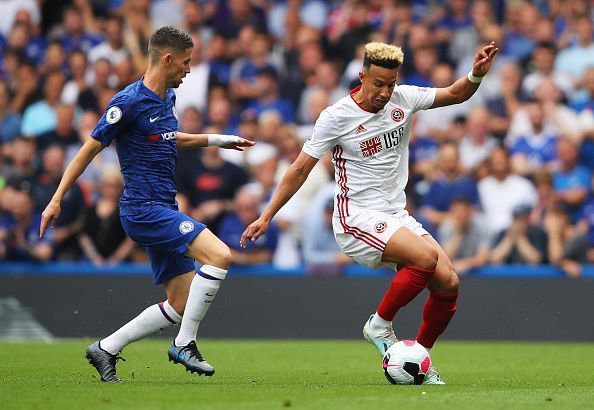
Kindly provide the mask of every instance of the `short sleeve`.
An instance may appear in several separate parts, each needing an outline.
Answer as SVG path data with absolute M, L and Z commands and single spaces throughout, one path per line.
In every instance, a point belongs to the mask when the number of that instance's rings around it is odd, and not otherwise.
M 134 105 L 128 95 L 117 94 L 110 102 L 105 112 L 92 132 L 91 136 L 100 142 L 107 148 L 115 138 L 122 134 L 135 118 L 134 111 Z
M 331 149 L 335 145 L 339 135 L 336 122 L 328 111 L 329 110 L 324 110 L 320 115 L 314 126 L 312 133 L 303 146 L 303 152 L 318 159 Z
M 424 110 L 430 108 L 433 104 L 435 100 L 436 88 L 421 87 L 408 85 L 399 85 L 396 89 L 400 94 L 408 103 L 414 113 L 420 110 Z

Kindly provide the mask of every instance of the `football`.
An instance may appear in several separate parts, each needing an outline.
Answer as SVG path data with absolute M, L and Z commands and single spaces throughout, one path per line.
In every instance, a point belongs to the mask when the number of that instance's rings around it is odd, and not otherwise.
M 405 385 L 418 385 L 422 384 L 429 369 L 431 364 L 431 360 L 429 354 L 425 348 L 415 341 L 407 340 L 403 340 L 392 345 L 386 352 L 383 359 L 383 368 L 385 376 L 392 384 Z

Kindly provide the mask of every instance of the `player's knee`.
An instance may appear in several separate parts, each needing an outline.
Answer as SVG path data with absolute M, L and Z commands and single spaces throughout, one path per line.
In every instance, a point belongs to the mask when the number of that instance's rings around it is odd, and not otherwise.
M 222 269 L 227 269 L 232 261 L 232 257 L 231 252 L 228 246 L 223 244 L 224 245 L 220 246 L 208 256 L 209 261 L 205 263 Z
M 450 294 L 458 292 L 459 286 L 459 278 L 454 269 L 452 264 L 448 261 L 447 265 L 443 267 L 440 267 L 440 269 L 444 269 L 447 271 L 439 276 L 446 278 L 440 285 L 440 293 Z
M 452 269 L 450 277 L 450 278 L 447 284 L 447 292 L 445 293 L 454 293 L 458 292 L 459 288 L 459 284 L 460 284 L 458 275 L 457 275 L 452 266 Z
M 438 252 L 434 247 L 430 246 L 426 246 L 419 254 L 415 263 L 415 265 L 422 269 L 431 270 L 435 270 L 437 265 L 438 259 Z

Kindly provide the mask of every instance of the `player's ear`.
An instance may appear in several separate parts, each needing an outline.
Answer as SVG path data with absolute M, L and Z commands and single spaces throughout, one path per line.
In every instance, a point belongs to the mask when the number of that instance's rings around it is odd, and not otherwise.
M 161 60 L 164 65 L 169 66 L 171 63 L 173 59 L 173 57 L 171 53 L 163 53 L 162 58 Z
M 365 79 L 365 75 L 364 71 L 360 71 L 358 75 L 361 83 L 363 83 L 364 77 Z

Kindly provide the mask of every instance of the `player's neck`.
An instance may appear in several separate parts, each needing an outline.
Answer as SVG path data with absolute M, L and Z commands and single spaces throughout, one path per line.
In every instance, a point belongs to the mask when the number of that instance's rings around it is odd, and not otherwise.
M 352 97 L 359 107 L 368 112 L 376 113 L 380 110 L 375 107 L 374 107 L 366 101 L 363 97 L 363 95 L 361 89 L 359 89 L 359 90 L 352 94 Z
M 164 75 L 156 71 L 151 70 L 147 70 L 142 81 L 145 86 L 156 94 L 160 97 L 164 99 L 167 91 L 167 86 L 165 80 Z

